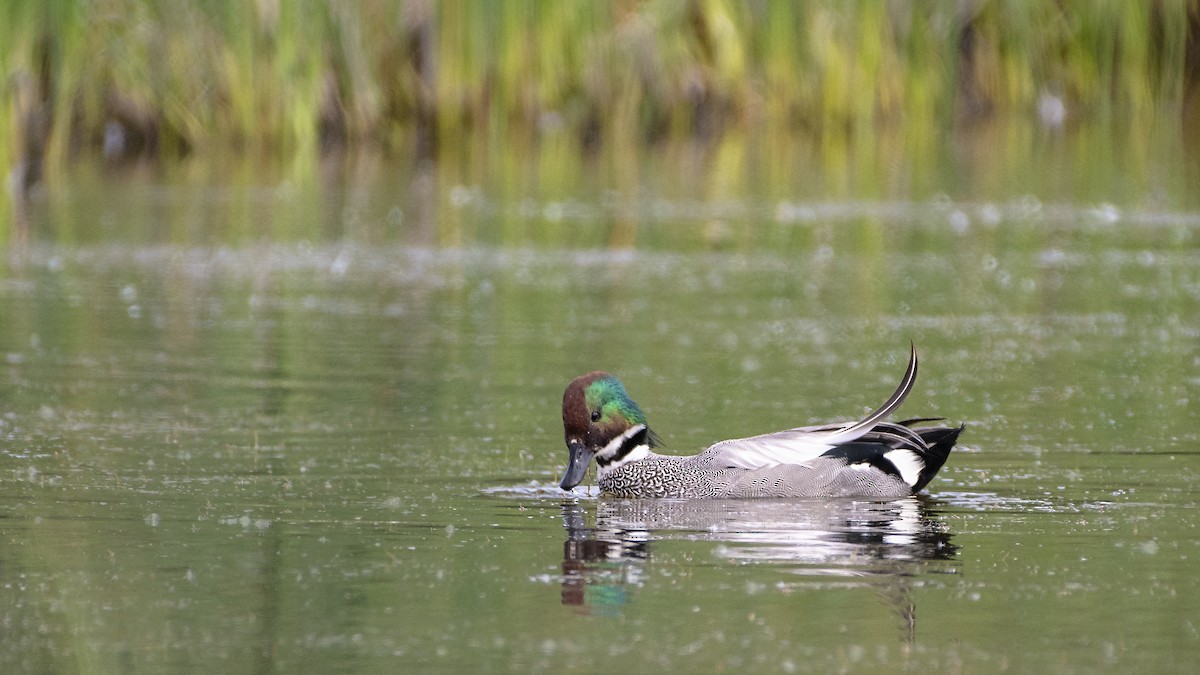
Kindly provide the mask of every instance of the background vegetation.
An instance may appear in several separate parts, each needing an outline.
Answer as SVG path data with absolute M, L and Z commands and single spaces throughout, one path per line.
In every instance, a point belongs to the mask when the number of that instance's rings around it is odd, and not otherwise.
M 185 153 L 218 145 L 292 155 L 347 145 L 393 148 L 412 141 L 425 153 L 475 133 L 519 142 L 568 133 L 586 149 L 601 143 L 636 144 L 677 136 L 712 137 L 735 128 L 809 134 L 831 144 L 899 127 L 917 135 L 1002 114 L 1028 115 L 1054 126 L 1082 118 L 1144 122 L 1165 109 L 1179 110 L 1188 78 L 1189 4 L 1183 0 L 1054 3 L 1011 0 L 806 2 L 721 0 L 440 2 L 429 0 L 169 2 L 150 0 L 59 0 L 3 3 L 0 12 L 0 72 L 4 75 L 0 160 L 22 170 L 13 175 L 29 183 L 80 149 L 96 148 L 110 155 Z

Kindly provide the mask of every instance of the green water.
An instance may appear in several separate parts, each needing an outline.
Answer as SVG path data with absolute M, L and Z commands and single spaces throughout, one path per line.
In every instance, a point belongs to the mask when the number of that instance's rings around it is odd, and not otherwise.
M 1189 672 L 1200 652 L 1200 462 L 1200 254 L 1200 223 L 1170 159 L 1129 166 L 1113 151 L 1099 169 L 1064 140 L 1044 163 L 1034 152 L 1008 169 L 949 155 L 898 184 L 882 177 L 707 149 L 577 164 L 551 158 L 501 171 L 497 159 L 422 166 L 376 159 L 345 160 L 316 172 L 235 162 L 117 170 L 86 161 L 36 195 L 6 227 L 0 285 L 0 672 L 169 672 L 879 672 L 902 669 L 975 672 Z M 714 440 L 860 415 L 887 396 L 903 371 L 911 339 L 922 354 L 920 379 L 902 411 L 967 423 L 961 446 L 923 497 L 891 502 L 626 502 L 556 489 L 565 461 L 557 404 L 570 377 L 600 367 L 620 375 L 672 452 L 693 453 Z

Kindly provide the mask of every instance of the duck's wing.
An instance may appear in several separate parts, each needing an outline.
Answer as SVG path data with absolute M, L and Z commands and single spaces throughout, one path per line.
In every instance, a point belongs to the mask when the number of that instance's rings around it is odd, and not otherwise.
M 729 468 L 756 469 L 783 464 L 800 464 L 820 456 L 835 446 L 823 440 L 825 434 L 811 432 L 804 428 L 798 428 L 747 438 L 725 440 L 710 446 L 701 456 L 714 468 Z
M 709 447 L 702 455 L 713 467 L 754 469 L 781 464 L 798 464 L 814 459 L 834 447 L 857 440 L 869 434 L 881 421 L 899 407 L 914 385 L 917 372 L 917 357 L 914 346 L 910 353 L 908 368 L 897 389 L 883 405 L 859 421 L 847 424 L 802 427 L 752 437 L 722 441 Z M 903 427 L 889 425 L 885 434 L 906 436 L 914 433 Z

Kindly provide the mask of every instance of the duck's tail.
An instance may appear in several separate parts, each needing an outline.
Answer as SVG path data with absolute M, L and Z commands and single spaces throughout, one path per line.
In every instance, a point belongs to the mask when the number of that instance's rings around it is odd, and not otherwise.
M 823 456 L 835 456 L 850 464 L 862 463 L 871 465 L 887 474 L 891 474 L 908 485 L 914 495 L 929 483 L 945 463 L 958 438 L 966 426 L 950 427 L 933 427 L 913 429 L 909 426 L 922 422 L 936 421 L 942 418 L 909 419 L 899 423 L 880 423 L 858 440 L 836 446 L 825 452 Z
M 965 429 L 965 424 L 957 427 L 933 427 L 914 430 L 924 443 L 925 447 L 917 453 L 921 459 L 921 467 L 915 482 L 910 483 L 914 494 L 924 488 L 933 478 L 945 463 L 961 432 Z M 906 426 L 923 420 L 911 420 L 900 423 Z

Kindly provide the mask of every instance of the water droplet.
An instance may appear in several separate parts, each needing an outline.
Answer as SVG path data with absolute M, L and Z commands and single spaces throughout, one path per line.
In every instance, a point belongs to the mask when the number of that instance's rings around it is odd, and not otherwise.
M 967 214 L 961 210 L 956 209 L 949 214 L 948 221 L 952 231 L 958 234 L 964 234 L 970 229 L 970 220 Z

